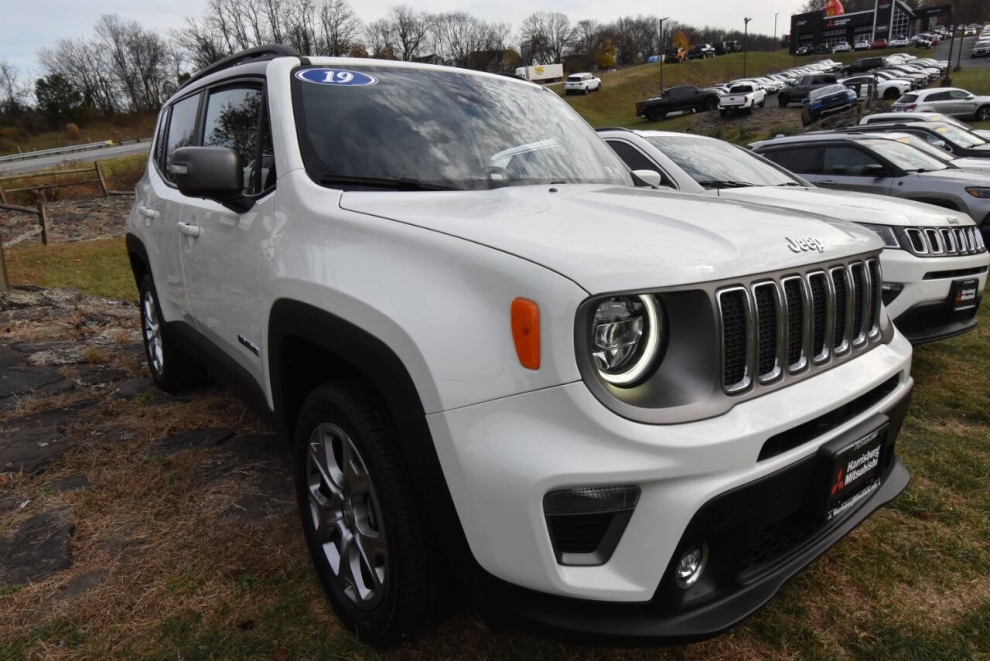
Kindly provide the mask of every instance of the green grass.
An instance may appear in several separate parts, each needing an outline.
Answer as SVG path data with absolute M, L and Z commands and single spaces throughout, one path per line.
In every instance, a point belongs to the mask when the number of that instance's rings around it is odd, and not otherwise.
M 108 189 L 112 191 L 132 191 L 145 170 L 148 156 L 142 153 L 99 161 L 99 166 Z M 95 179 L 94 163 L 79 163 L 70 161 L 47 172 L 56 172 L 60 170 L 88 170 L 84 172 L 76 172 L 59 175 L 27 173 L 22 176 L 7 175 L 0 184 L 6 190 L 28 188 L 53 182 L 66 183 Z M 48 201 L 89 198 L 103 195 L 98 183 L 88 183 L 80 185 L 46 189 L 46 197 Z M 33 206 L 32 192 L 25 191 L 20 193 L 9 193 L 5 195 L 10 204 Z
M 86 294 L 136 301 L 137 292 L 122 238 L 114 238 L 63 244 L 16 246 L 5 251 L 8 274 L 12 285 L 28 284 L 46 287 L 69 287 L 77 289 Z

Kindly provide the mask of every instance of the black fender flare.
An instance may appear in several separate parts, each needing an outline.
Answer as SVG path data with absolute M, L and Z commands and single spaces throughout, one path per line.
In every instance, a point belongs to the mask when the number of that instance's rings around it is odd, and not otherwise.
M 125 236 L 125 243 L 136 285 L 140 288 L 140 282 L 144 274 L 151 274 L 151 263 L 149 259 L 147 251 L 142 241 L 135 235 L 128 232 Z M 143 273 L 138 267 L 140 262 L 143 266 Z M 134 260 L 140 260 L 138 263 Z
M 274 406 L 274 422 L 278 435 L 291 445 L 295 432 L 295 409 L 289 387 L 291 376 L 285 363 L 287 341 L 298 339 L 314 345 L 364 378 L 377 392 L 394 428 L 396 438 L 413 482 L 421 512 L 431 529 L 445 560 L 462 587 L 489 576 L 475 560 L 454 505 L 431 434 L 419 393 L 405 364 L 390 347 L 366 330 L 325 310 L 291 299 L 278 299 L 272 305 L 269 316 L 268 349 L 269 378 Z

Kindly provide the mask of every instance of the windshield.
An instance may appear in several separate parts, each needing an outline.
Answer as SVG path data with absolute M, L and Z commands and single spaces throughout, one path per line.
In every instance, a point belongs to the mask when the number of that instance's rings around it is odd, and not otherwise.
M 514 185 L 564 183 L 633 184 L 627 168 L 585 122 L 555 92 L 508 78 L 463 73 L 456 70 L 354 65 L 345 70 L 328 68 L 298 69 L 293 76 L 293 101 L 299 141 L 306 170 L 314 181 L 339 188 L 389 187 L 390 182 L 404 189 L 483 189 Z
M 948 168 L 946 164 L 908 145 L 893 140 L 870 140 L 863 142 L 878 154 L 891 162 L 896 166 L 907 172 L 920 172 L 944 170 Z
M 938 126 L 934 129 L 937 134 L 946 139 L 958 145 L 968 148 L 981 146 L 987 144 L 982 138 L 966 130 L 954 125 L 945 123 Z
M 906 134 L 897 138 L 896 141 L 905 144 L 909 145 L 924 152 L 929 155 L 942 161 L 948 163 L 956 159 L 954 156 L 931 144 L 919 136 Z
M 803 182 L 742 148 L 719 140 L 670 136 L 646 138 L 648 141 L 674 162 L 698 183 L 707 188 L 719 188 L 745 186 L 802 186 Z

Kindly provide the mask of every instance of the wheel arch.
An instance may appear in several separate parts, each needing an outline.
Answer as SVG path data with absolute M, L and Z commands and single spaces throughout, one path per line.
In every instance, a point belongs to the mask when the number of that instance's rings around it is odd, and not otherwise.
M 151 274 L 150 261 L 145 246 L 139 238 L 132 234 L 128 233 L 125 238 L 125 243 L 130 264 L 135 281 L 136 286 L 139 287 L 141 282 L 145 275 Z
M 412 377 L 404 362 L 387 344 L 364 329 L 329 312 L 299 301 L 284 298 L 275 301 L 270 311 L 267 343 L 270 385 L 277 433 L 290 444 L 295 437 L 295 425 L 303 400 L 315 387 L 332 378 L 351 378 L 361 380 L 383 408 L 412 480 L 420 509 L 448 562 L 462 585 L 483 571 L 474 559 L 456 511 L 427 422 L 425 409 Z

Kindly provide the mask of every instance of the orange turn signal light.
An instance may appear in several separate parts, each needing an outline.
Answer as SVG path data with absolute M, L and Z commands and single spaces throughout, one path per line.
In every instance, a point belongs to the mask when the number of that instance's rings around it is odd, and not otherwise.
M 539 369 L 541 360 L 540 347 L 540 327 L 539 306 L 534 301 L 522 298 L 515 298 L 511 306 L 511 327 L 518 358 L 522 366 L 534 370 Z

